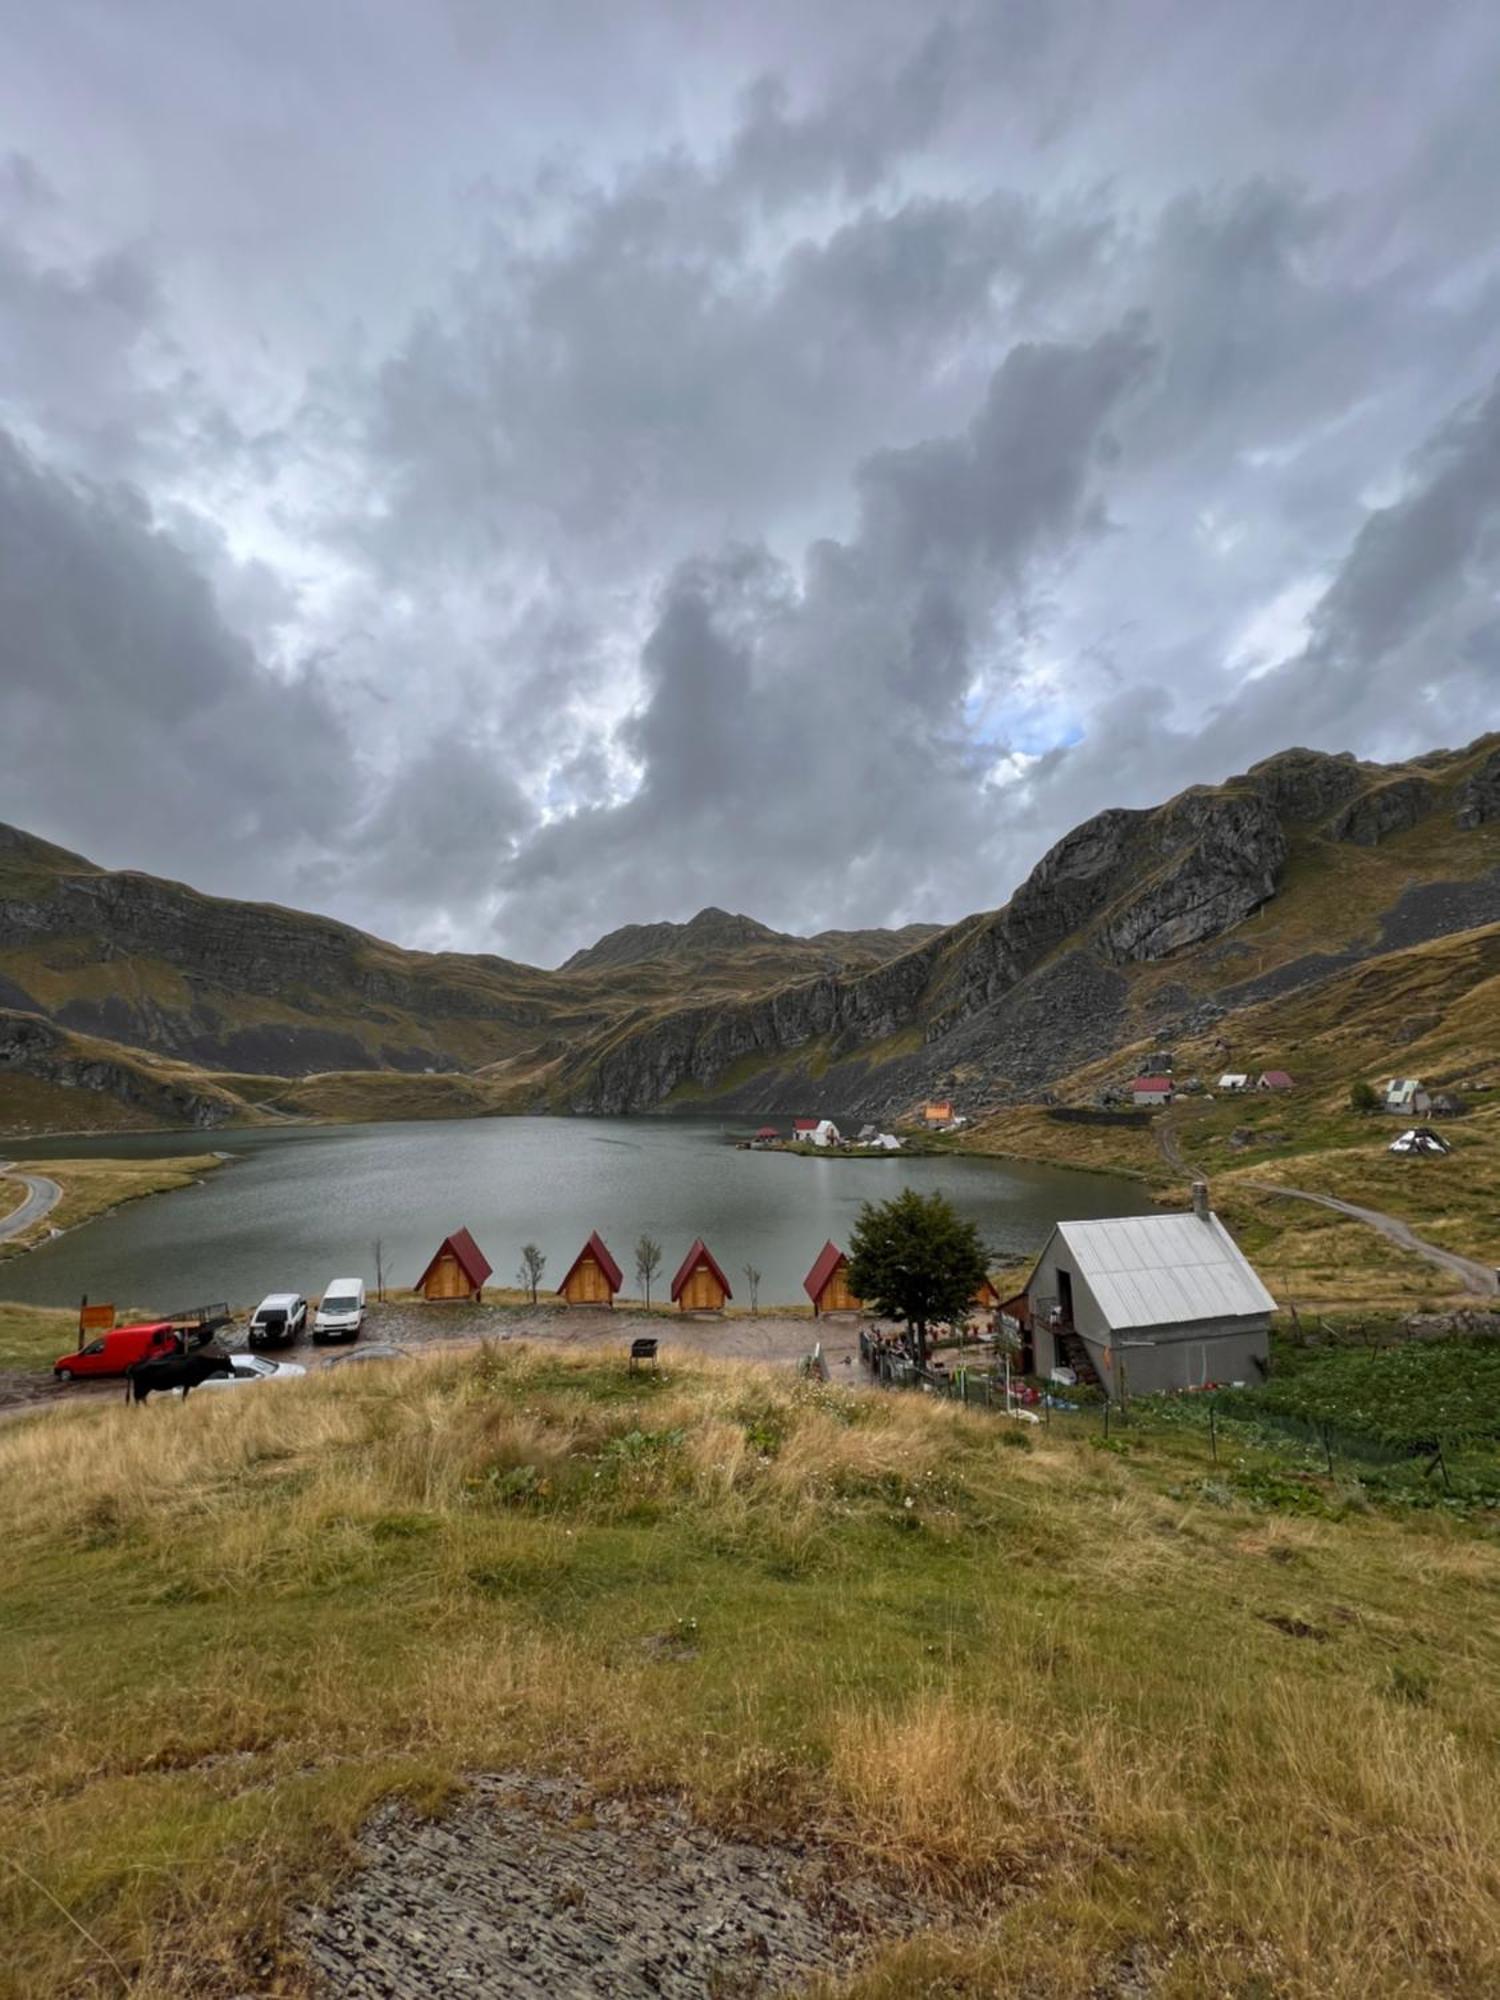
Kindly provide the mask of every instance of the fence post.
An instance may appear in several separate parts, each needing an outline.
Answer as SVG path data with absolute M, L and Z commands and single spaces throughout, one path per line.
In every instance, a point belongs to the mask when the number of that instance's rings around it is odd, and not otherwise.
M 1107 1440 L 1109 1436 L 1110 1412 L 1110 1401 L 1107 1394 L 1103 1404 L 1103 1436 Z
M 1217 1461 L 1216 1412 L 1214 1407 L 1210 1405 L 1210 1423 L 1209 1427 L 1212 1462 L 1216 1465 Z
M 1331 1434 L 1329 1425 L 1326 1421 L 1321 1425 L 1322 1442 L 1324 1447 L 1328 1476 L 1332 1477 L 1334 1473 L 1334 1464 L 1331 1446 Z

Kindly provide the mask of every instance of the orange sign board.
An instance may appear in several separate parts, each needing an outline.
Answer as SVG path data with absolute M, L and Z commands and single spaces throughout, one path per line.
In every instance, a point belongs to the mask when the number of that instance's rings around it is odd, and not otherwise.
M 114 1328 L 116 1321 L 116 1307 L 112 1304 L 86 1305 L 80 1309 L 79 1320 L 80 1334 L 92 1332 L 108 1331 Z

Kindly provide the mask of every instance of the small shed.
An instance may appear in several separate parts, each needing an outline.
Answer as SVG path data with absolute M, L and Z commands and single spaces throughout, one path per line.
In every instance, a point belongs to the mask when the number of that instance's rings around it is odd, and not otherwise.
M 415 1291 L 429 1302 L 464 1300 L 479 1302 L 485 1283 L 492 1273 L 492 1267 L 478 1247 L 467 1228 L 461 1228 L 445 1238 L 414 1287 Z
M 932 1100 L 923 1105 L 921 1115 L 925 1123 L 931 1126 L 940 1126 L 951 1122 L 953 1115 L 953 1108 L 951 1100 Z
M 1220 1091 L 1228 1093 L 1237 1093 L 1245 1091 L 1249 1084 L 1249 1077 L 1247 1073 L 1226 1072 L 1219 1077 L 1217 1087 Z
M 1206 1185 L 1195 1182 L 1191 1210 L 1132 1217 L 1059 1222 L 1054 1228 L 1028 1281 L 1026 1319 L 1031 1327 L 1036 1371 L 1045 1374 L 1060 1363 L 1097 1376 L 1111 1398 L 1121 1395 L 1123 1379 L 1136 1394 L 1195 1388 L 1214 1382 L 1256 1381 L 1267 1367 L 1273 1299 L 1220 1220 L 1210 1211 Z
M 1430 1110 L 1430 1094 L 1418 1078 L 1391 1078 L 1385 1086 L 1384 1109 L 1393 1115 L 1422 1116 Z
M 823 1248 L 804 1281 L 804 1289 L 811 1300 L 815 1318 L 831 1312 L 863 1312 L 863 1302 L 852 1293 L 848 1281 L 848 1259 L 846 1253 L 829 1240 Z
M 558 1294 L 570 1305 L 613 1305 L 615 1295 L 623 1285 L 623 1272 L 596 1230 L 589 1237 L 558 1287 Z
M 1294 1081 L 1290 1074 L 1283 1070 L 1269 1070 L 1261 1073 L 1257 1082 L 1257 1088 L 1261 1090 L 1281 1091 L 1294 1089 Z
M 1134 1105 L 1151 1107 L 1168 1104 L 1173 1100 L 1174 1088 L 1172 1076 L 1162 1074 L 1137 1075 L 1129 1086 Z
M 757 1129 L 755 1139 L 760 1142 L 766 1142 L 773 1141 L 779 1138 L 779 1129 L 774 1126 L 767 1125 Z
M 810 1141 L 817 1130 L 820 1120 L 809 1118 L 795 1118 L 792 1122 L 792 1134 L 794 1140 L 803 1141 Z
M 1467 1113 L 1468 1107 L 1465 1101 L 1450 1093 L 1434 1093 L 1431 1097 L 1429 1110 L 1432 1115 L 1446 1117 L 1462 1116 Z
M 692 1245 L 672 1281 L 670 1297 L 684 1311 L 719 1311 L 732 1297 L 732 1290 L 722 1270 L 700 1237 Z

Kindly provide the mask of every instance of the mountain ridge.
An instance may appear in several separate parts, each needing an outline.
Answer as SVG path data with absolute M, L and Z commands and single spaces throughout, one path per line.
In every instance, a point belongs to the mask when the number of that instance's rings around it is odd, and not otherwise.
M 1193 786 L 1155 808 L 1105 808 L 1058 840 L 1003 906 L 946 925 L 793 937 L 711 905 L 686 922 L 621 926 L 552 972 L 485 955 L 410 952 L 331 919 L 218 898 L 132 870 L 110 871 L 13 828 L 0 828 L 0 997 L 11 1049 L 40 1047 L 14 1023 L 29 1018 L 89 1042 L 78 1062 L 99 1075 L 100 1047 L 114 1045 L 125 1073 L 154 1058 L 201 1072 L 209 1123 L 224 1113 L 224 1091 L 261 1115 L 360 1115 L 360 1105 L 438 1106 L 433 1116 L 513 1109 L 614 1113 L 716 1106 L 732 1112 L 789 1112 L 810 1102 L 894 1116 L 933 1089 L 988 1107 L 1039 1091 L 1140 1033 L 1244 1003 L 1256 981 L 1313 982 L 1362 955 L 1500 919 L 1500 734 L 1389 766 L 1302 748 L 1284 751 L 1217 785 Z

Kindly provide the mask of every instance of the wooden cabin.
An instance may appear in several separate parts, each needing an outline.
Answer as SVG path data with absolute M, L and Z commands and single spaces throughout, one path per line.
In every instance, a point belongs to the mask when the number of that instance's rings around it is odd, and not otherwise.
M 466 1300 L 477 1303 L 482 1299 L 483 1286 L 492 1273 L 492 1267 L 478 1247 L 467 1228 L 462 1228 L 445 1238 L 413 1289 L 428 1302 Z
M 830 1241 L 826 1244 L 804 1280 L 804 1289 L 811 1300 L 815 1318 L 833 1312 L 860 1312 L 864 1310 L 863 1302 L 854 1295 L 848 1283 L 848 1259 L 846 1254 Z
M 717 1262 L 700 1237 L 695 1241 L 673 1279 L 670 1296 L 683 1311 L 719 1311 L 732 1296 L 732 1289 Z
M 1002 1302 L 998 1289 L 987 1275 L 975 1291 L 970 1302 L 973 1307 L 982 1312 L 993 1312 L 1001 1306 Z
M 932 1126 L 941 1126 L 952 1122 L 954 1114 L 951 1100 L 931 1100 L 922 1106 L 921 1116 L 925 1124 Z
M 606 1305 L 612 1307 L 615 1295 L 622 1287 L 623 1275 L 620 1267 L 597 1232 L 591 1234 L 558 1287 L 558 1294 L 570 1305 Z

